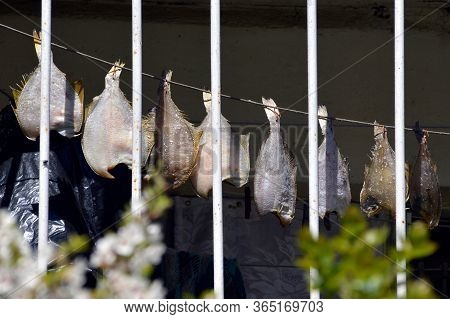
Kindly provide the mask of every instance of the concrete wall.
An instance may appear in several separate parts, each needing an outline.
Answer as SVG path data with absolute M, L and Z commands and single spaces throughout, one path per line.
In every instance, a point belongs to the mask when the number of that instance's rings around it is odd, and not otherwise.
M 393 53 L 392 30 L 386 27 L 392 19 L 382 17 L 378 28 L 360 25 L 344 26 L 338 23 L 319 28 L 318 42 L 319 64 L 319 84 L 323 84 L 319 92 L 319 102 L 327 105 L 331 114 L 340 117 L 392 124 L 394 120 L 393 77 Z M 262 95 L 273 97 L 280 106 L 291 106 L 299 110 L 307 110 L 306 94 L 307 90 L 306 31 L 302 24 L 265 27 L 260 23 L 250 26 L 225 23 L 222 36 L 223 93 L 258 100 Z M 445 13 L 438 11 L 431 19 L 437 22 L 428 28 L 413 28 L 406 33 L 406 123 L 412 125 L 417 119 L 425 126 L 450 127 L 450 114 L 448 103 L 450 96 L 450 35 L 446 29 Z M 166 67 L 174 71 L 174 80 L 202 87 L 209 87 L 209 28 L 206 20 L 189 23 L 178 21 L 174 23 L 170 14 L 164 24 L 164 10 L 160 9 L 161 15 L 156 23 L 146 19 L 144 26 L 144 71 L 157 75 Z M 81 51 L 112 61 L 120 58 L 131 67 L 131 22 L 122 16 L 109 18 L 107 5 L 100 16 L 87 14 L 72 17 L 69 13 L 55 16 L 53 23 L 54 41 L 67 43 Z M 32 40 L 0 28 L 1 59 L 0 88 L 5 90 L 20 80 L 22 74 L 32 71 L 37 63 Z M 354 195 L 357 200 L 363 171 L 372 143 L 372 130 L 368 128 L 350 127 L 336 123 L 336 137 L 344 155 L 349 158 Z M 95 64 L 81 57 L 54 48 L 54 61 L 72 79 L 83 79 L 86 86 L 86 100 L 89 101 L 103 90 L 103 81 L 107 66 Z M 265 114 L 260 108 L 228 100 L 223 100 L 223 114 L 233 123 L 265 123 Z M 431 136 L 430 145 L 433 158 L 437 162 L 441 185 L 450 187 L 450 169 L 448 165 L 450 137 Z M 200 122 L 204 115 L 200 93 L 174 87 L 174 99 L 193 121 Z M 0 15 L 0 22 L 30 32 L 35 27 L 32 22 L 15 14 L 5 13 Z M 298 141 L 289 141 L 304 168 L 305 133 L 299 133 Z M 147 97 L 156 100 L 157 81 L 144 78 L 144 92 Z M 281 119 L 284 124 L 306 124 L 306 117 L 286 112 Z M 407 158 L 413 159 L 418 149 L 413 134 L 407 133 Z M 131 98 L 130 89 L 124 83 L 132 84 L 130 73 L 124 73 L 122 89 Z M 236 16 L 239 21 L 252 16 L 252 11 L 247 9 Z M 300 194 L 306 197 L 305 178 L 301 178 Z M 430 13 L 430 4 L 425 7 L 414 7 Z M 36 14 L 30 17 L 35 23 L 40 21 Z M 8 103 L 4 97 L 0 97 L 0 105 Z M 327 16 L 322 16 L 319 23 L 324 25 Z M 450 196 L 444 196 L 444 202 L 450 201 Z M 392 130 L 389 139 L 394 142 Z M 143 104 L 150 107 L 150 101 Z M 365 5 L 364 10 L 372 11 Z

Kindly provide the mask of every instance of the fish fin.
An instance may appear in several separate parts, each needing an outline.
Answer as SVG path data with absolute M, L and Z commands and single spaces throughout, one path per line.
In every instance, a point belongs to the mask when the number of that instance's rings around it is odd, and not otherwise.
M 37 32 L 36 30 L 33 30 L 33 36 L 35 48 L 36 53 L 39 61 L 41 61 L 41 32 Z
M 83 105 L 84 101 L 84 88 L 82 80 L 77 80 L 72 83 L 72 86 L 75 91 L 77 94 L 82 105 Z
M 195 155 L 193 161 L 195 163 L 197 163 L 197 159 L 199 151 L 201 138 L 203 134 L 203 130 L 198 130 L 195 128 L 193 128 L 194 132 L 193 136 L 194 140 L 194 149 Z
M 109 179 L 115 179 L 115 177 L 111 174 L 110 174 L 108 170 L 103 170 L 105 171 L 96 172 L 99 176 Z
M 13 109 L 17 108 L 18 103 L 21 92 L 20 90 L 16 89 L 11 87 L 12 92 L 14 101 L 16 103 L 14 103 L 16 107 L 13 107 Z
M 212 97 L 210 92 L 203 92 L 203 102 L 207 113 L 209 113 L 211 109 L 212 105 Z
M 366 177 L 367 175 L 369 170 L 369 166 L 367 165 L 365 165 L 364 168 L 364 181 Z
M 267 99 L 263 97 L 262 98 L 262 102 L 266 107 L 264 108 L 266 115 L 270 122 L 271 121 L 278 121 L 280 117 L 280 113 L 278 108 L 273 99 L 269 98 Z
M 10 87 L 12 91 L 14 100 L 17 107 L 18 103 L 19 97 L 28 81 L 30 76 L 30 74 L 25 74 L 21 76 L 23 77 L 22 78 L 19 83 L 16 84 L 17 88 L 11 87 Z
M 320 118 L 318 119 L 322 132 L 322 133 L 325 137 L 326 135 L 326 134 L 328 123 L 329 122 L 328 119 Z M 325 105 L 320 105 L 318 109 L 318 116 L 327 118 L 328 116 L 328 114 L 327 109 Z
M 149 113 L 143 116 L 142 120 L 142 124 L 143 136 L 146 140 L 146 143 L 148 147 L 147 152 L 145 155 L 143 166 L 147 163 L 155 143 L 155 138 L 154 134 L 155 128 L 155 116 L 156 114 L 152 111 L 149 112 Z
M 437 173 L 437 165 L 434 163 L 432 163 L 432 167 L 434 172 Z
M 86 106 L 85 117 L 86 118 L 92 113 L 96 106 L 99 100 L 100 96 L 95 96 L 92 101 Z

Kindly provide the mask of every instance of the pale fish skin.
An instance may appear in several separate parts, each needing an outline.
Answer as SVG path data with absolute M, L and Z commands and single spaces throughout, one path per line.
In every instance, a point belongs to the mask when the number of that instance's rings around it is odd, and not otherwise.
M 173 188 L 181 186 L 189 177 L 194 168 L 198 152 L 200 139 L 202 135 L 202 131 L 197 131 L 191 123 L 187 120 L 185 115 L 179 109 L 172 99 L 171 92 L 170 81 L 172 77 L 172 71 L 163 72 L 162 80 L 159 89 L 159 106 L 156 113 L 156 153 L 162 175 L 171 183 Z
M 388 141 L 386 128 L 374 122 L 374 136 L 375 144 L 372 149 L 372 154 L 370 162 L 365 168 L 364 181 L 360 196 L 360 204 L 361 210 L 370 216 L 373 216 L 383 211 L 388 212 L 395 217 L 396 206 L 395 199 L 395 154 Z M 408 197 L 408 182 L 406 182 L 406 201 Z M 405 175 L 407 181 L 408 172 L 406 168 Z
M 70 138 L 80 134 L 82 126 L 84 114 L 83 103 L 84 91 L 80 80 L 71 85 L 67 80 L 66 75 L 53 64 L 53 56 L 52 54 L 51 67 L 50 108 L 50 130 L 54 130 L 63 136 Z M 40 114 L 41 102 L 40 98 L 41 78 L 41 52 L 40 35 L 35 31 L 33 31 L 36 52 L 39 62 L 37 67 L 29 76 L 24 76 L 21 84 L 18 89 L 12 88 L 16 106 L 14 109 L 17 119 L 22 131 L 27 138 L 34 141 L 40 135 Z
M 425 131 L 421 130 L 418 123 L 416 123 L 416 136 L 419 143 L 419 148 L 417 156 L 411 172 L 410 181 L 410 204 L 413 212 L 421 215 L 430 229 L 436 227 L 439 223 L 442 205 L 442 201 L 438 178 L 436 164 L 432 161 L 428 146 L 428 142 L 429 134 Z
M 97 174 L 105 178 L 114 179 L 114 177 L 109 171 L 121 162 L 131 168 L 132 164 L 132 126 L 133 122 L 132 107 L 119 87 L 121 70 L 124 64 L 117 61 L 105 77 L 105 88 L 99 96 L 95 97 L 89 107 L 88 114 L 84 129 L 82 140 L 82 148 L 87 162 L 93 171 Z M 142 145 L 142 155 L 141 159 L 143 167 L 153 146 L 154 140 L 153 134 L 154 128 L 154 117 L 150 114 L 143 118 Z
M 319 186 L 319 214 L 321 218 L 325 217 L 326 213 L 336 212 L 342 217 L 351 202 L 351 195 L 348 164 L 342 156 L 335 140 L 331 121 L 326 119 L 319 119 L 319 124 L 324 138 L 318 150 Z M 325 106 L 319 106 L 318 115 L 324 117 L 328 117 L 328 113 Z
M 291 224 L 295 214 L 296 194 L 297 190 L 296 183 L 296 176 L 297 168 L 294 157 L 290 153 L 285 143 L 280 130 L 280 113 L 275 103 L 272 99 L 268 99 L 262 98 L 262 102 L 266 106 L 265 111 L 270 123 L 270 133 L 268 137 L 262 144 L 255 166 L 254 189 L 254 198 L 258 212 L 261 216 L 270 213 L 274 213 L 279 219 L 282 226 L 286 226 Z
M 231 134 L 231 126 L 226 118 L 221 115 L 221 138 L 222 160 L 221 164 L 222 180 L 226 180 L 236 187 L 241 187 L 247 183 L 250 169 L 249 150 L 249 134 L 236 136 Z M 198 128 L 198 130 L 203 132 L 200 142 L 199 151 L 195 167 L 190 177 L 192 184 L 197 194 L 202 197 L 207 198 L 209 193 L 213 186 L 212 142 L 211 119 L 211 94 L 204 91 L 203 96 L 204 104 L 207 114 Z

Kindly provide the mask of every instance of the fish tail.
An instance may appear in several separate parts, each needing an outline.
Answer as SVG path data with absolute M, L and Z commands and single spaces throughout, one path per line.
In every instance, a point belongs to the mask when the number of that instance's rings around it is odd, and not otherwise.
M 125 63 L 123 63 L 119 60 L 114 63 L 114 64 L 111 68 L 107 75 L 108 76 L 110 76 L 115 79 L 119 79 L 120 75 L 121 75 L 122 69 L 125 65 Z
M 36 53 L 39 61 L 41 60 L 41 32 L 37 32 L 36 30 L 33 30 L 33 37 L 35 48 Z
M 212 97 L 210 92 L 203 92 L 203 100 L 206 111 L 208 113 L 210 112 L 212 104 Z
M 377 138 L 380 136 L 383 138 L 384 138 L 386 134 L 386 130 L 385 126 L 378 124 L 378 122 L 376 121 L 374 121 L 374 137 Z
M 426 140 L 427 135 L 425 131 L 420 127 L 419 121 L 416 121 L 414 129 L 414 131 L 416 138 L 419 143 L 424 143 Z
M 267 99 L 263 97 L 262 98 L 262 103 L 266 106 L 264 109 L 266 113 L 267 118 L 272 122 L 273 121 L 277 121 L 280 117 L 280 113 L 278 108 L 273 99 L 269 98 Z
M 328 115 L 327 109 L 325 105 L 320 105 L 318 109 L 318 113 L 319 119 L 318 119 L 322 132 L 323 135 L 326 136 L 326 134 L 328 123 L 328 119 L 325 119 L 329 116 Z

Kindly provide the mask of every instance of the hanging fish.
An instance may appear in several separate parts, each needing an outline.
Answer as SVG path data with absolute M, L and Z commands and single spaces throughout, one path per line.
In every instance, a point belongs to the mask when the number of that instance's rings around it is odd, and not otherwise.
M 351 196 L 348 165 L 346 161 L 342 156 L 335 140 L 331 121 L 326 119 L 319 119 L 319 124 L 321 128 L 324 139 L 319 147 L 318 154 L 319 182 L 319 216 L 324 219 L 326 212 L 337 212 L 341 217 L 350 204 L 351 200 Z M 325 106 L 319 106 L 318 116 L 327 117 L 328 113 Z
M 395 216 L 396 207 L 395 200 L 395 154 L 390 145 L 387 136 L 387 129 L 376 122 L 374 124 L 374 136 L 375 144 L 372 150 L 372 154 L 370 162 L 365 168 L 364 181 L 360 196 L 360 205 L 363 212 L 367 213 L 369 217 L 377 214 L 382 210 L 390 212 L 392 216 Z M 405 202 L 408 198 L 408 170 L 406 166 L 405 174 L 406 180 L 406 197 Z
M 231 126 L 227 120 L 221 114 L 221 122 L 222 174 L 222 180 L 226 180 L 237 187 L 241 187 L 247 183 L 250 168 L 249 151 L 249 135 L 232 135 L 231 130 Z M 211 94 L 204 92 L 203 95 L 204 104 L 207 114 L 198 129 L 203 132 L 200 143 L 196 164 L 190 178 L 194 188 L 199 196 L 206 198 L 213 185 L 212 146 L 211 119 Z
M 50 108 L 50 129 L 55 130 L 62 135 L 70 138 L 79 134 L 82 127 L 84 113 L 83 106 L 84 90 L 80 80 L 71 85 L 66 79 L 66 75 L 55 66 L 52 58 L 51 65 Z M 12 88 L 15 104 L 14 111 L 22 131 L 27 138 L 31 140 L 36 140 L 40 133 L 40 113 L 41 103 L 40 99 L 41 77 L 41 42 L 40 35 L 34 29 L 33 33 L 36 53 L 39 60 L 38 66 L 31 74 L 24 76 L 21 84 L 17 85 L 18 89 Z
M 437 173 L 437 169 L 435 164 L 432 160 L 428 147 L 428 133 L 423 131 L 420 127 L 418 122 L 416 122 L 416 130 L 415 128 L 416 137 L 419 143 L 419 150 L 410 177 L 410 203 L 412 211 L 421 215 L 424 219 L 430 229 L 434 228 L 438 225 L 441 213 L 442 202 Z
M 280 114 L 275 102 L 271 99 L 262 98 L 262 102 L 266 106 L 265 111 L 270 123 L 270 133 L 268 138 L 262 144 L 255 166 L 254 189 L 254 197 L 258 213 L 261 215 L 265 215 L 270 212 L 274 213 L 279 219 L 283 226 L 287 226 L 292 222 L 295 213 L 296 193 L 296 173 L 297 169 L 294 157 L 290 153 L 281 134 L 280 127 Z
M 171 92 L 170 81 L 172 77 L 172 71 L 163 72 L 161 83 L 159 89 L 159 107 L 156 113 L 156 132 L 157 136 L 156 153 L 161 165 L 161 173 L 173 184 L 173 188 L 181 186 L 189 177 L 194 167 L 199 148 L 199 144 L 202 132 L 196 130 L 192 124 L 187 120 L 185 115 L 179 109 L 172 99 Z
M 99 175 L 112 180 L 115 177 L 108 172 L 120 163 L 126 164 L 130 169 L 132 165 L 132 127 L 133 121 L 132 108 L 119 86 L 120 80 L 119 78 L 124 64 L 117 61 L 105 77 L 105 88 L 101 94 L 94 98 L 88 109 L 88 114 L 84 129 L 82 140 L 82 147 L 87 162 L 93 171 Z M 143 129 L 142 138 L 142 164 L 144 165 L 148 157 L 154 142 L 153 132 L 154 130 L 154 117 L 151 113 L 143 119 L 142 125 Z

